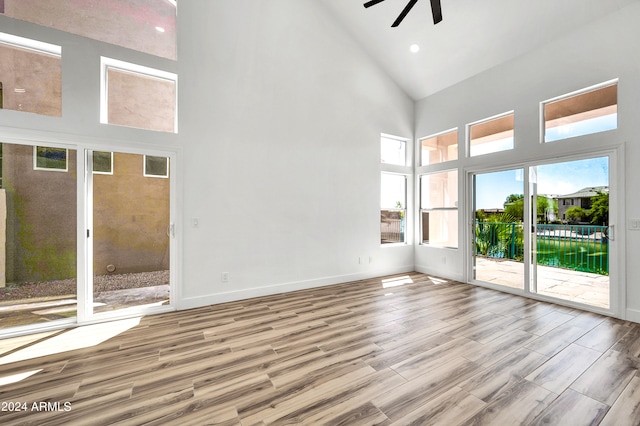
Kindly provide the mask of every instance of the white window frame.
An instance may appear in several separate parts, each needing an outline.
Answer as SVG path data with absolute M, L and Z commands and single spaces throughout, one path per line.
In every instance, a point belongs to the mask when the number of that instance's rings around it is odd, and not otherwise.
M 438 164 L 448 163 L 454 161 L 460 160 L 460 154 L 459 141 L 456 143 L 457 147 L 457 158 L 439 162 L 435 163 L 424 164 L 423 154 L 422 143 L 425 140 L 434 138 L 451 133 L 456 132 L 459 139 L 459 129 L 460 128 L 456 127 L 427 136 L 418 139 L 417 147 L 419 151 L 418 160 L 418 167 L 434 166 Z
M 437 207 L 423 208 L 422 198 L 423 190 L 422 185 L 423 183 L 422 178 L 425 176 L 435 175 L 444 173 L 455 172 L 457 173 L 457 183 L 459 189 L 460 177 L 460 170 L 457 168 L 452 168 L 439 171 L 434 171 L 422 173 L 418 176 L 418 185 L 419 203 L 418 207 L 420 232 L 419 245 L 437 248 L 455 249 L 459 249 L 460 245 L 460 236 L 459 227 L 460 223 L 459 200 L 459 193 L 454 207 Z M 424 242 L 422 237 L 423 233 L 423 213 L 431 212 L 434 211 L 453 211 L 457 212 L 458 222 L 458 233 L 456 246 L 441 245 L 428 242 Z
M 382 176 L 385 175 L 399 176 L 404 178 L 404 193 L 402 203 L 401 201 L 402 207 L 401 208 L 390 206 L 386 207 L 380 206 L 380 211 L 393 211 L 400 212 L 404 217 L 404 226 L 403 241 L 387 243 L 382 243 L 382 235 L 380 235 L 381 246 L 385 247 L 387 246 L 400 245 L 404 245 L 408 244 L 408 218 L 408 210 L 407 206 L 408 202 L 408 190 L 410 179 L 410 175 L 402 173 L 398 173 L 388 172 L 382 171 L 380 175 L 382 181 Z
M 0 43 L 16 48 L 28 50 L 38 53 L 57 57 L 61 59 L 62 51 L 62 47 L 56 45 L 14 35 L 0 32 Z
M 514 127 L 513 144 L 512 148 L 480 154 L 472 155 L 471 152 L 471 129 L 473 126 L 495 120 L 512 115 L 513 115 L 515 121 L 515 110 L 511 110 L 506 112 L 489 117 L 470 123 L 466 124 L 466 141 L 465 145 L 466 149 L 466 153 L 468 158 L 479 157 L 479 156 L 495 154 L 499 152 L 509 151 L 513 151 L 515 148 L 515 124 Z
M 105 124 L 111 124 L 108 119 L 109 115 L 108 104 L 108 81 L 107 77 L 109 68 L 111 69 L 140 75 L 144 77 L 149 77 L 161 79 L 173 82 L 175 86 L 175 101 L 174 109 L 175 113 L 174 120 L 174 129 L 173 133 L 178 134 L 178 78 L 177 74 L 140 65 L 102 56 L 101 55 L 100 62 L 100 123 Z M 153 131 L 152 129 L 142 129 Z
M 567 99 L 611 86 L 618 86 L 619 82 L 618 78 L 584 88 L 540 102 L 540 143 L 545 144 L 563 141 L 573 138 L 602 132 L 602 131 L 577 135 L 573 136 L 568 136 L 564 138 L 556 139 L 550 141 L 546 141 L 546 131 L 545 108 L 547 104 Z M 603 131 L 615 130 L 619 128 L 619 115 L 618 115 L 615 129 L 608 129 Z
M 402 164 L 387 163 L 382 161 L 382 152 L 381 154 L 381 158 L 380 160 L 382 164 L 393 166 L 406 167 L 408 163 L 408 154 L 409 150 L 408 147 L 409 143 L 409 139 L 388 134 L 381 134 L 381 148 L 382 146 L 382 139 L 394 140 L 404 144 L 404 163 Z
M 169 161 L 169 157 L 165 157 L 148 155 L 145 154 L 143 157 L 143 176 L 145 177 L 156 178 L 161 178 L 165 179 L 169 178 L 169 169 L 170 165 Z M 150 157 L 165 158 L 166 160 L 166 174 L 164 175 L 148 174 L 146 168 L 146 160 L 148 156 Z
M 64 173 L 68 172 L 69 150 L 66 148 L 38 145 L 33 145 L 33 169 L 39 171 L 60 172 L 64 172 Z M 40 167 L 37 165 L 38 153 L 38 148 L 52 149 L 56 149 L 65 150 L 65 168 L 63 169 L 44 167 Z
M 111 154 L 111 158 L 109 162 L 110 168 L 111 169 L 107 172 L 103 172 L 92 170 L 91 172 L 95 175 L 113 175 L 113 151 L 102 151 L 94 150 L 93 153 L 94 154 L 97 152 L 107 152 Z M 95 162 L 92 164 L 95 165 Z

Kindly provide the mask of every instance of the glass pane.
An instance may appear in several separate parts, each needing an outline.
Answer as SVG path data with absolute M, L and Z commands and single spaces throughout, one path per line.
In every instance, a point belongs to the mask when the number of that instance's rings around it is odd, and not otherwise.
M 169 159 L 167 157 L 145 156 L 145 165 L 144 176 L 168 177 L 168 163 Z
M 406 177 L 402 175 L 383 173 L 381 175 L 381 240 L 382 244 L 391 243 L 400 243 L 405 241 L 405 235 L 406 193 Z
M 545 130 L 545 142 L 550 142 L 567 138 L 600 132 L 617 128 L 617 84 L 615 84 L 545 104 L 544 108 Z
M 514 148 L 514 114 L 513 113 L 479 123 L 470 126 L 470 156 L 476 156 L 497 152 Z
M 170 179 L 148 179 L 143 176 L 143 155 L 114 152 L 113 174 L 93 174 L 93 186 L 94 302 L 94 313 L 136 306 L 162 305 L 169 302 L 170 239 L 169 235 L 170 215 Z
M 421 209 L 444 208 L 458 207 L 458 174 L 457 170 L 444 172 L 420 176 L 421 186 Z
M 474 279 L 482 281 L 522 289 L 524 288 L 524 230 L 523 226 L 524 212 L 524 193 L 523 168 L 505 171 L 479 174 L 474 176 L 474 200 L 475 212 L 473 253 L 474 257 Z
M 0 314 L 3 328 L 55 321 L 76 316 L 77 304 L 76 292 L 77 244 L 77 194 L 76 172 L 76 150 L 57 149 L 64 152 L 69 164 L 69 171 L 52 173 L 46 170 L 34 170 L 36 150 L 32 146 L 8 144 L 2 146 L 2 173 L 3 187 L 0 191 Z
M 421 164 L 422 166 L 444 162 L 458 159 L 458 130 L 427 138 L 421 140 Z
M 381 210 L 381 244 L 398 243 L 403 243 L 405 240 L 405 210 Z
M 610 300 L 608 223 L 609 215 L 609 163 L 607 157 L 596 158 L 537 166 L 536 205 L 536 231 L 532 242 L 535 252 L 537 292 L 545 295 L 608 309 Z
M 35 147 L 34 149 L 36 158 L 35 159 L 35 169 L 49 169 L 66 171 L 68 167 L 67 162 L 67 149 L 62 148 L 40 147 Z
M 422 238 L 422 243 L 437 246 L 454 248 L 458 247 L 458 210 L 432 210 L 421 212 Z
M 390 174 L 386 173 L 381 173 L 381 208 L 385 209 L 402 209 L 406 208 L 406 177 L 403 175 Z
M 14 18 L 139 51 L 171 59 L 176 59 L 176 0 L 79 0 L 71 1 L 49 0 L 28 1 L 22 0 L 4 0 L 4 15 Z
M 109 67 L 107 67 L 107 93 L 108 123 L 118 125 L 167 132 L 175 132 L 176 106 L 176 85 L 175 81 Z
M 382 137 L 381 140 L 381 163 L 399 165 L 406 166 L 406 141 L 392 138 Z
M 61 58 L 59 54 L 38 51 L 37 46 L 46 44 L 26 39 L 0 34 L 0 108 L 58 117 L 62 115 L 62 99 Z M 57 46 L 51 46 L 51 50 L 55 51 L 61 49 Z
M 93 154 L 93 173 L 105 173 L 109 174 L 112 173 L 112 153 L 108 152 L 94 151 Z

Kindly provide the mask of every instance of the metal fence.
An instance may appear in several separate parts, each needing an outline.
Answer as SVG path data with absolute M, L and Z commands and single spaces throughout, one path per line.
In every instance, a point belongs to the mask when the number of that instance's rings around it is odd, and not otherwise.
M 536 242 L 536 258 L 537 264 L 608 275 L 608 240 L 606 235 L 607 227 L 590 225 L 539 224 L 535 226 Z M 476 222 L 475 231 L 475 254 L 488 257 L 509 259 L 520 261 L 524 260 L 524 232 L 522 223 L 480 222 Z
M 384 244 L 404 242 L 404 218 L 401 217 L 401 212 L 397 211 L 382 210 L 381 213 L 381 220 L 380 224 L 381 228 L 381 243 Z

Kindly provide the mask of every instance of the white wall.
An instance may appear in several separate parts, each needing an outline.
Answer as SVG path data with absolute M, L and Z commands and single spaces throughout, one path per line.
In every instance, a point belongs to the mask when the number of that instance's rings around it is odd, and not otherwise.
M 223 1 L 195 0 L 181 3 L 179 13 L 180 139 L 183 150 L 183 274 L 181 307 L 190 307 L 414 269 L 412 246 L 381 248 L 379 238 L 380 132 L 413 138 L 413 102 L 383 73 L 316 0 L 245 0 Z M 229 283 L 220 282 L 222 272 L 229 272 Z M 192 226 L 192 218 L 198 218 L 198 228 Z
M 431 169 L 457 167 L 461 172 L 461 190 L 464 184 L 464 171 L 507 164 L 558 157 L 583 151 L 622 146 L 625 154 L 621 160 L 627 175 L 613 176 L 613 184 L 623 191 L 618 201 L 619 215 L 610 222 L 617 223 L 619 231 L 626 230 L 626 218 L 640 218 L 640 199 L 637 195 L 637 184 L 640 180 L 640 170 L 637 166 L 640 155 L 639 125 L 640 109 L 640 61 L 637 54 L 640 37 L 640 3 L 636 2 L 598 21 L 568 34 L 543 47 L 467 80 L 416 103 L 416 137 L 422 137 L 455 127 L 460 129 L 460 143 L 465 140 L 465 124 L 515 109 L 515 150 L 468 159 L 462 158 L 455 162 L 438 166 Z M 619 77 L 619 129 L 544 145 L 540 144 L 539 105 L 541 101 Z M 618 232 L 618 239 L 621 245 L 620 259 L 626 267 L 621 270 L 620 278 L 626 285 L 626 310 L 621 313 L 636 321 L 640 321 L 640 290 L 635 281 L 640 275 L 640 265 L 635 260 L 635 255 L 640 255 L 640 231 L 627 231 L 626 235 Z M 416 245 L 416 268 L 421 271 L 435 273 L 455 279 L 465 279 L 463 250 L 445 250 Z M 460 200 L 460 219 L 470 207 L 463 196 Z M 460 220 L 460 232 L 462 237 L 464 221 Z M 418 168 L 418 172 L 428 169 Z

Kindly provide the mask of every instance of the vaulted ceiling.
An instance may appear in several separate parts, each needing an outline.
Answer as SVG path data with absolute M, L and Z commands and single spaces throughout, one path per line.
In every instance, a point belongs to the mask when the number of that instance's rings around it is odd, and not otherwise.
M 443 21 L 434 26 L 429 0 L 420 0 L 397 28 L 390 27 L 410 0 L 386 0 L 367 9 L 363 7 L 365 0 L 322 0 L 326 6 L 362 46 L 411 98 L 418 100 L 481 72 L 535 49 L 575 28 L 581 27 L 639 0 L 441 0 Z M 409 49 L 412 44 L 420 45 L 420 52 L 412 53 Z

